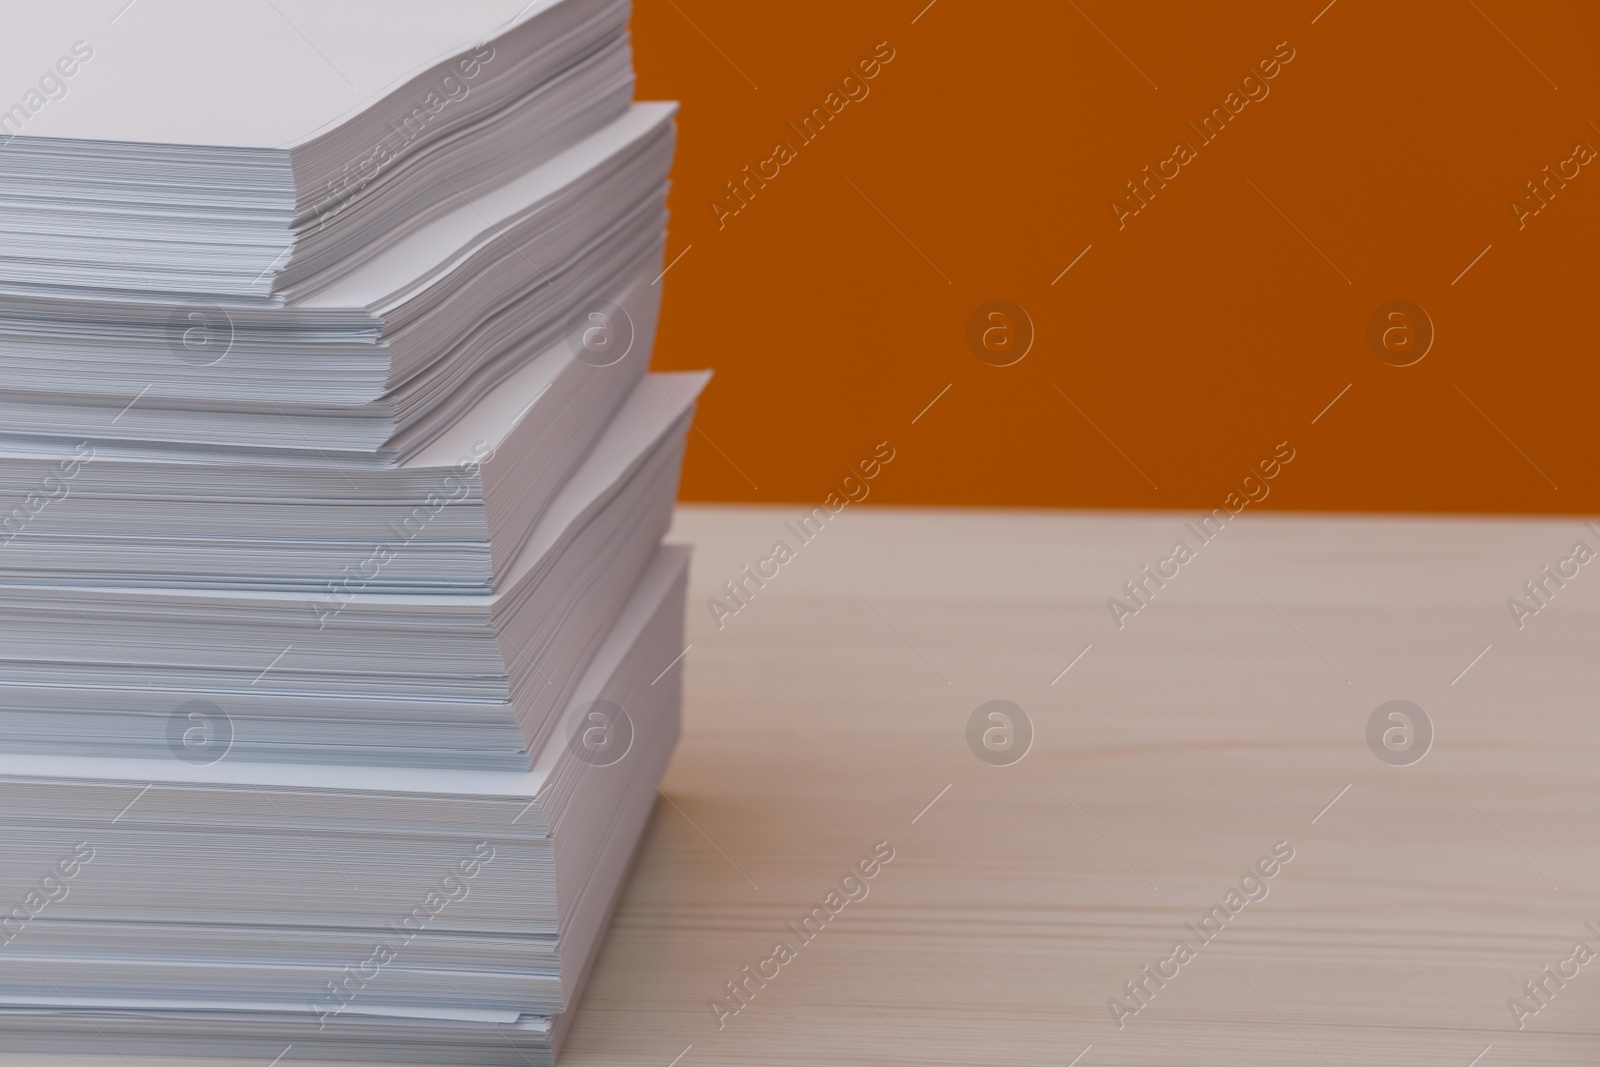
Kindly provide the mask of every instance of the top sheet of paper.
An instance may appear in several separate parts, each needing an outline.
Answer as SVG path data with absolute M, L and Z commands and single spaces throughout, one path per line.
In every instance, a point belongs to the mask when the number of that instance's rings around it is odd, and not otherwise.
M 174 0 L 25 0 L 7 5 L 5 32 L 0 35 L 0 118 L 18 104 L 33 114 L 3 127 L 7 134 L 177 144 L 289 148 L 343 117 L 359 112 L 411 77 L 556 5 L 560 0 Z

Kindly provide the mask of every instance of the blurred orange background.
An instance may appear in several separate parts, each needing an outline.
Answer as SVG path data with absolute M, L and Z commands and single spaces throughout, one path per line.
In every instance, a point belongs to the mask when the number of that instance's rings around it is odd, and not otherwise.
M 1383 5 L 1362 0 L 1200 5 L 896 0 L 777 5 L 711 0 L 638 0 L 633 25 L 641 98 L 682 101 L 663 316 L 655 366 L 717 370 L 692 432 L 683 496 L 691 501 L 818 502 L 883 440 L 897 457 L 872 481 L 870 502 L 897 504 L 1211 509 L 1283 440 L 1295 451 L 1262 506 L 1322 510 L 1521 513 L 1598 512 L 1594 240 L 1600 232 L 1600 166 L 1574 159 L 1574 146 L 1600 147 L 1600 6 L 1477 0 Z M 967 341 L 969 317 L 991 299 L 1020 305 L 1036 333 L 1026 357 L 1007 367 L 981 361 Z M 1368 339 L 1369 318 L 1394 299 L 1421 306 L 1436 334 L 1424 359 L 1406 367 L 1384 362 Z M 1209 144 L 1195 128 L 1217 107 L 1228 121 Z M 829 120 L 808 144 L 797 129 L 815 107 Z M 1423 340 L 1424 326 L 1398 319 L 1394 342 Z M 1167 163 L 1180 141 L 1195 152 L 1186 164 Z M 862 78 L 876 51 L 893 57 Z

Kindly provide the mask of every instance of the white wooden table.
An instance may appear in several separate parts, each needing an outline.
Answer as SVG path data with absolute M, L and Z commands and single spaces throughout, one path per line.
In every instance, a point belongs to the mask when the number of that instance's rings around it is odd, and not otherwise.
M 682 509 L 673 538 L 695 543 L 685 737 L 563 1058 L 563 1067 L 837 1064 L 954 1065 L 1407 1065 L 1595 1064 L 1600 1058 L 1600 961 L 1581 968 L 1518 1026 L 1506 1002 L 1583 940 L 1600 951 L 1600 864 L 1599 563 L 1585 566 L 1519 631 L 1506 602 L 1581 539 L 1600 549 L 1600 537 L 1577 521 L 1430 521 L 1242 516 L 1200 552 L 1119 632 L 1104 602 L 1183 537 L 1185 516 L 846 509 L 718 630 L 705 601 L 783 538 L 794 509 Z M 1009 767 L 982 762 L 967 745 L 968 717 L 994 698 L 1020 705 L 1036 730 L 1031 751 Z M 1434 725 L 1431 751 L 1407 767 L 1381 761 L 1365 739 L 1372 711 L 1393 698 L 1414 701 Z M 895 855 L 807 944 L 790 930 L 881 840 Z M 1206 944 L 1190 930 L 1279 841 L 1295 851 Z M 1173 973 L 1120 1029 L 1108 1005 L 1147 965 Z M 747 966 L 777 970 L 721 1028 L 710 1005 Z M 90 1062 L 0 1056 L 7 1067 Z M 796 948 L 788 963 L 767 964 L 779 939 Z M 1186 963 L 1167 962 L 1178 939 L 1195 953 Z
M 1187 517 L 847 509 L 718 631 L 704 602 L 778 540 L 801 509 L 683 509 L 673 536 L 695 543 L 686 732 L 637 870 L 573 1030 L 563 1065 L 638 1064 L 724 1064 L 1030 1064 L 1348 1065 L 1593 1064 L 1600 1060 L 1600 961 L 1578 969 L 1519 1030 L 1506 1001 L 1563 959 L 1600 924 L 1600 563 L 1582 567 L 1519 631 L 1506 602 L 1581 539 L 1600 549 L 1600 537 L 1577 521 L 1433 521 L 1243 516 L 1203 549 L 1119 632 L 1104 602 L 1183 537 Z M 710 1003 L 747 964 L 757 968 L 856 860 L 885 839 L 896 853 L 853 901 L 719 1029 Z M 982 763 L 966 744 L 968 716 L 991 698 L 1016 702 L 1037 730 L 1031 752 L 1010 767 Z M 1365 740 L 1371 712 L 1393 698 L 1415 702 L 1436 730 L 1429 754 L 1405 767 L 1382 762 Z M 1206 945 L 1187 930 L 1281 840 L 1295 856 Z M 1166 957 L 1181 938 L 1195 953 L 1119 1030 L 1107 1001 Z

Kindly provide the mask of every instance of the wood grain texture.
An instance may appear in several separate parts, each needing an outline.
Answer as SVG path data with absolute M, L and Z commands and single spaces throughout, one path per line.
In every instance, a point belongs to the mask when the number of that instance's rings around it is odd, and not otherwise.
M 1600 833 L 1600 720 L 1594 712 L 1600 564 L 1585 566 L 1519 631 L 1505 602 L 1577 541 L 1600 542 L 1580 521 L 1377 520 L 1243 515 L 1201 551 L 1122 631 L 1104 601 L 1181 537 L 1186 516 L 846 509 L 718 630 L 705 600 L 772 547 L 801 509 L 682 508 L 672 538 L 694 543 L 685 733 L 629 886 L 570 1035 L 562 1067 L 773 1064 L 992 1065 L 1284 1065 L 1450 1067 L 1594 1063 L 1600 1051 L 1600 962 L 1581 968 L 1519 1032 L 1506 1001 L 1583 939 L 1600 950 Z M 1279 840 L 1291 843 L 1295 857 L 1120 1030 L 1106 1004 L 1187 932 Z M 1008 768 L 981 763 L 966 746 L 966 720 L 982 701 L 1015 700 L 1037 729 L 1032 751 Z M 1437 730 L 1431 752 L 1410 767 L 1381 763 L 1364 738 L 1371 711 L 1396 697 L 1417 702 Z M 883 839 L 896 855 L 809 945 L 787 930 Z M 708 1004 L 784 938 L 797 956 L 720 1029 Z M 35 1065 L 121 1063 L 27 1057 Z
M 1520 1032 L 1505 1002 L 1560 959 L 1600 920 L 1600 722 L 1594 714 L 1600 571 L 1587 566 L 1518 631 L 1505 601 L 1592 531 L 1575 521 L 1421 521 L 1241 516 L 1119 631 L 1103 602 L 1183 536 L 1188 517 L 846 510 L 718 631 L 704 602 L 771 547 L 800 509 L 682 509 L 674 537 L 694 542 L 686 732 L 644 853 L 572 1032 L 563 1065 L 666 1064 L 692 1043 L 681 1064 L 1059 1064 L 1100 1065 L 1471 1064 L 1594 1063 L 1600 1046 L 1600 965 L 1582 968 Z M 747 964 L 756 965 L 857 857 L 887 838 L 897 858 L 719 1032 L 708 1002 Z M 1296 858 L 1119 1031 L 1106 1002 L 1174 945 L 1274 843 L 1287 840 Z M 1034 749 L 1011 767 L 985 766 L 966 748 L 965 722 L 980 702 L 1015 700 L 1036 724 Z M 1395 697 L 1421 705 L 1437 731 L 1431 752 L 1412 766 L 1386 766 L 1366 746 L 1367 717 Z

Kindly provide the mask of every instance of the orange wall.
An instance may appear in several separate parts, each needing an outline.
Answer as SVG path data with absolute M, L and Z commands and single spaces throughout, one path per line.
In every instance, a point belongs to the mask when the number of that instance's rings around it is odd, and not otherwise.
M 1272 479 L 1270 507 L 1393 511 L 1600 512 L 1595 329 L 1600 162 L 1563 164 L 1580 142 L 1600 150 L 1600 6 L 1487 0 L 1391 3 L 1351 0 L 1232 4 L 1224 14 L 1173 3 L 939 0 L 778 4 L 725 0 L 637 0 L 634 29 L 641 97 L 682 100 L 668 259 L 688 249 L 664 277 L 666 303 L 655 365 L 717 369 L 690 440 L 685 499 L 818 502 L 882 440 L 896 456 L 871 484 L 871 501 L 896 504 L 1212 508 L 1284 440 L 1296 457 Z M 1037 335 L 1023 360 L 1003 368 L 980 361 L 966 340 L 973 309 L 996 298 L 1022 306 Z M 1423 360 L 1401 368 L 1381 361 L 1368 342 L 1368 321 L 1381 304 L 1404 298 L 1426 310 L 1437 336 Z M 809 144 L 791 128 L 885 40 L 893 55 Z M 1282 42 L 1283 63 L 1209 144 L 1188 127 L 1217 106 Z M 1138 214 L 1118 219 L 1110 203 L 1145 166 L 1163 166 L 1181 140 L 1195 153 Z M 1546 165 L 1579 169 L 1541 210 L 1519 220 L 1510 203 Z M 771 158 L 780 141 L 794 154 L 735 216 L 724 184 Z

